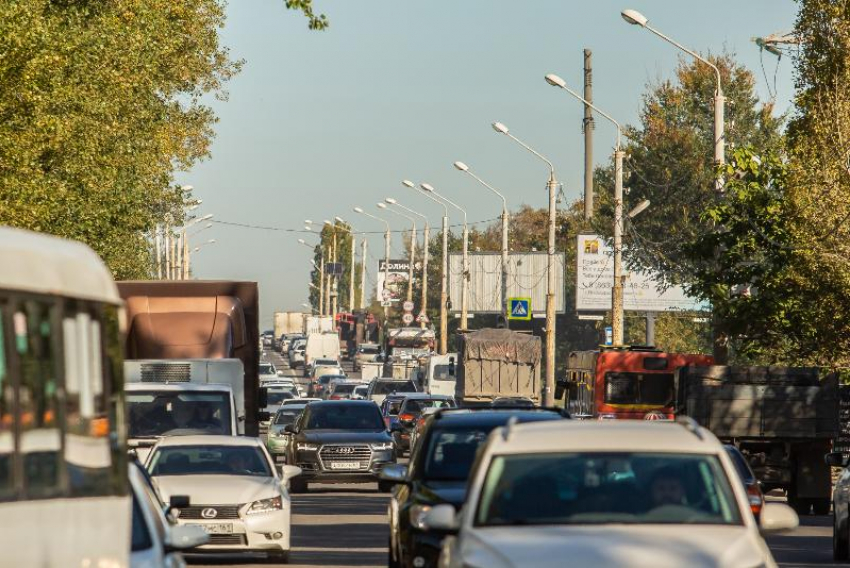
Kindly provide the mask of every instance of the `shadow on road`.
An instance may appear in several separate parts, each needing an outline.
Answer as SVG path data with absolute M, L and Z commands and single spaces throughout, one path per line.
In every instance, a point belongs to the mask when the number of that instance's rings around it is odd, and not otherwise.
M 803 567 L 829 565 L 834 565 L 832 558 L 832 516 L 800 516 L 800 527 L 789 534 L 784 534 L 767 537 L 766 541 L 777 563 L 785 567 Z
M 343 523 L 319 525 L 303 525 L 298 527 L 299 530 L 293 532 L 292 542 L 293 548 L 322 548 L 327 550 L 342 549 L 374 548 L 383 545 L 387 542 L 389 533 L 387 523 Z
M 315 497 L 303 495 L 298 495 L 293 500 L 293 514 L 297 515 L 338 516 L 341 511 L 352 511 L 359 515 L 385 515 L 387 511 L 388 497 L 384 495 L 374 495 L 369 497 L 361 496 L 337 496 L 330 498 L 325 495 Z
M 332 551 L 325 550 L 321 551 L 294 551 L 290 560 L 291 564 L 306 566 L 385 566 L 387 561 L 387 552 L 382 552 Z

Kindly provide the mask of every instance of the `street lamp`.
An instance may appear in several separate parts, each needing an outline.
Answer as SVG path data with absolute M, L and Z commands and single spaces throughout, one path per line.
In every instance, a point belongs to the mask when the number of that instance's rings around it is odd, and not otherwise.
M 445 355 L 447 352 L 447 340 L 448 316 L 447 312 L 448 296 L 447 278 L 448 272 L 448 208 L 447 204 L 441 201 L 422 188 L 419 193 L 439 204 L 443 208 L 444 214 L 442 218 L 442 255 L 441 278 L 440 321 L 440 354 Z M 416 184 L 409 180 L 403 180 L 402 185 L 412 189 L 417 190 Z
M 612 338 L 614 346 L 622 346 L 624 339 L 624 297 L 622 265 L 623 202 L 623 163 L 624 153 L 621 149 L 621 126 L 617 121 L 568 87 L 562 78 L 553 74 L 547 74 L 544 79 L 551 85 L 561 88 L 615 125 L 617 134 L 614 156 L 615 170 L 614 207 L 614 283 L 612 291 Z
M 508 215 L 507 202 L 505 196 L 470 170 L 466 164 L 457 160 L 453 165 L 458 170 L 468 174 L 502 199 L 502 225 L 501 230 L 502 234 L 501 255 L 501 290 L 502 294 L 501 301 L 505 311 L 505 324 L 508 325 L 509 319 L 509 309 L 507 304 L 508 268 L 508 222 L 509 224 Z
M 338 267 L 337 260 L 338 255 L 337 236 L 337 228 L 335 223 L 325 219 L 323 223 L 332 229 L 332 252 L 331 252 L 333 267 L 333 271 L 330 275 L 329 286 L 329 296 L 331 303 L 331 314 L 334 322 L 338 311 L 338 276 L 337 271 Z
M 410 221 L 412 225 L 410 245 L 410 254 L 408 276 L 407 296 L 406 300 L 412 303 L 413 265 L 415 261 L 416 237 L 416 226 L 415 219 L 403 213 L 388 208 L 386 203 L 378 202 L 377 207 L 383 210 L 387 210 Z
M 427 216 L 420 213 L 400 203 L 395 198 L 387 197 L 384 202 L 400 208 L 413 214 L 423 218 L 424 222 L 423 249 L 422 282 L 422 299 L 420 313 L 420 328 L 426 329 L 427 309 L 428 279 L 429 246 L 430 238 L 430 229 Z
M 460 211 L 463 215 L 462 258 L 462 272 L 461 305 L 460 330 L 468 330 L 468 285 L 469 275 L 468 252 L 468 229 L 467 214 L 465 210 L 451 200 L 440 194 L 429 184 L 423 182 L 419 187 L 429 194 L 449 204 Z
M 194 225 L 200 222 L 207 221 L 213 218 L 214 214 L 208 214 L 190 221 L 184 225 L 180 237 L 182 247 L 182 261 L 178 275 L 184 280 L 189 278 L 190 252 L 190 246 L 188 240 L 187 230 Z
M 324 268 L 325 260 L 324 247 L 321 245 L 321 240 L 318 245 L 320 249 L 320 265 L 316 264 L 315 260 L 311 258 L 311 263 L 318 272 L 320 276 L 319 296 L 319 315 L 324 316 L 326 312 L 325 309 L 325 297 L 324 293 L 325 283 Z M 297 239 L 298 243 L 315 251 L 315 246 L 311 245 L 301 238 Z M 310 286 L 317 288 L 311 281 Z
M 550 160 L 511 134 L 506 126 L 499 122 L 495 122 L 491 124 L 495 131 L 510 138 L 546 163 L 550 170 L 550 174 L 547 185 L 549 196 L 548 247 L 546 313 L 546 384 L 544 394 L 544 406 L 554 406 L 555 372 L 555 327 L 556 323 L 555 304 L 555 249 L 556 201 L 558 184 L 556 180 L 554 167 Z
M 621 12 L 622 17 L 627 23 L 646 29 L 714 70 L 716 77 L 716 88 L 714 102 L 714 160 L 716 165 L 723 165 L 725 161 L 724 109 L 725 99 L 722 88 L 720 71 L 718 67 L 703 57 L 662 33 L 648 24 L 648 19 L 638 11 L 631 9 L 626 9 Z M 722 191 L 723 181 L 721 176 L 716 176 L 715 188 Z
M 385 246 L 384 277 L 383 288 L 381 291 L 381 299 L 384 309 L 384 329 L 388 320 L 390 300 L 389 293 L 387 287 L 389 281 L 388 276 L 390 260 L 391 232 L 389 223 L 384 219 L 367 212 L 358 206 L 353 209 L 356 213 L 362 214 L 385 224 L 386 229 L 385 236 Z

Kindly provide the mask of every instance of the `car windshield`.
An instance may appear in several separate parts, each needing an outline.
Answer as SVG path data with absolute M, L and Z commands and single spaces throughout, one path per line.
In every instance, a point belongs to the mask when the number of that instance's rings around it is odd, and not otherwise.
M 455 376 L 449 373 L 449 364 L 436 364 L 433 368 L 433 379 L 439 381 L 453 381 L 457 378 Z
M 265 457 L 258 447 L 247 446 L 187 445 L 185 446 L 172 446 L 158 448 L 151 457 L 149 469 L 152 476 L 200 475 L 239 475 L 269 477 L 273 474 Z
M 306 423 L 306 430 L 345 430 L 380 431 L 386 429 L 376 405 L 366 404 L 357 404 L 329 403 L 331 404 L 310 405 L 309 412 Z
M 333 394 L 349 394 L 353 392 L 355 385 L 347 384 L 336 384 L 333 390 Z
M 293 393 L 288 390 L 276 390 L 274 391 L 268 391 L 267 398 L 268 406 L 279 405 L 285 400 L 294 398 Z
M 416 392 L 415 384 L 411 381 L 378 381 L 375 386 L 374 390 L 374 394 L 382 395 L 386 394 L 410 392 Z
M 385 414 L 394 416 L 399 414 L 400 407 L 403 401 L 401 400 L 393 400 L 387 402 L 385 406 Z
M 424 470 L 425 479 L 433 481 L 466 481 L 478 448 L 486 439 L 490 432 L 491 428 L 478 428 L 476 429 L 464 429 L 440 430 L 435 432 L 431 439 Z
M 267 364 L 261 363 L 259 366 L 259 374 L 264 375 L 270 374 L 274 374 L 275 373 L 275 369 L 272 364 Z
M 567 524 L 717 524 L 726 525 L 741 524 L 742 520 L 728 480 L 717 457 L 712 455 L 659 453 L 590 453 L 521 454 L 496 456 L 491 463 L 485 479 L 475 518 L 476 524 L 482 526 Z
M 284 425 L 293 424 L 302 413 L 305 407 L 293 406 L 284 406 L 275 414 L 274 424 L 279 425 Z
M 126 394 L 130 438 L 142 438 L 169 435 L 204 434 L 232 434 L 231 427 L 230 396 L 225 392 L 191 393 L 192 392 L 134 391 Z
M 337 365 L 337 361 L 332 359 L 316 359 L 314 363 L 314 366 L 319 367 L 319 366 L 323 366 L 336 367 Z
M 450 408 L 454 407 L 453 401 L 446 399 L 407 399 L 404 404 L 399 413 L 419 415 L 425 408 Z

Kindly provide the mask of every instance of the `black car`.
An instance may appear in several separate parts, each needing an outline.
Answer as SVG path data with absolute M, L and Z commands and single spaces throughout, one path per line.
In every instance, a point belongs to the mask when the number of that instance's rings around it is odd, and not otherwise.
M 302 473 L 290 482 L 293 493 L 307 491 L 309 482 L 342 483 L 366 483 L 378 481 L 381 491 L 388 491 L 392 484 L 378 479 L 378 475 L 384 467 L 397 461 L 393 439 L 385 426 L 378 408 L 373 402 L 341 400 L 337 401 L 322 401 L 309 403 L 295 424 L 285 426 L 284 431 L 291 434 L 287 449 L 286 463 L 296 465 L 302 469 Z
M 453 408 L 457 406 L 453 397 L 446 395 L 433 395 L 426 393 L 408 393 L 402 399 L 396 413 L 396 419 L 391 425 L 390 429 L 400 455 L 411 450 L 411 435 L 418 419 L 424 409 L 433 407 L 440 408 Z
M 420 438 L 414 448 L 408 466 L 396 465 L 387 469 L 382 476 L 386 481 L 395 481 L 397 485 L 388 508 L 390 525 L 389 564 L 391 568 L 436 567 L 444 534 L 439 532 L 420 530 L 422 517 L 435 504 L 449 503 L 459 509 L 465 501 L 468 477 L 479 445 L 483 443 L 493 429 L 503 426 L 514 416 L 518 422 L 527 422 L 562 419 L 564 415 L 559 410 L 545 409 L 504 409 L 482 408 L 441 410 L 428 417 Z

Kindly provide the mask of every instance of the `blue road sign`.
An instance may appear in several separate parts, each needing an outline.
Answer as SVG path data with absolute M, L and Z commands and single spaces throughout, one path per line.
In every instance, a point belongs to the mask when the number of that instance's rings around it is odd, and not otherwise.
M 532 318 L 531 305 L 531 299 L 526 297 L 519 297 L 515 298 L 508 298 L 508 320 L 529 320 Z

